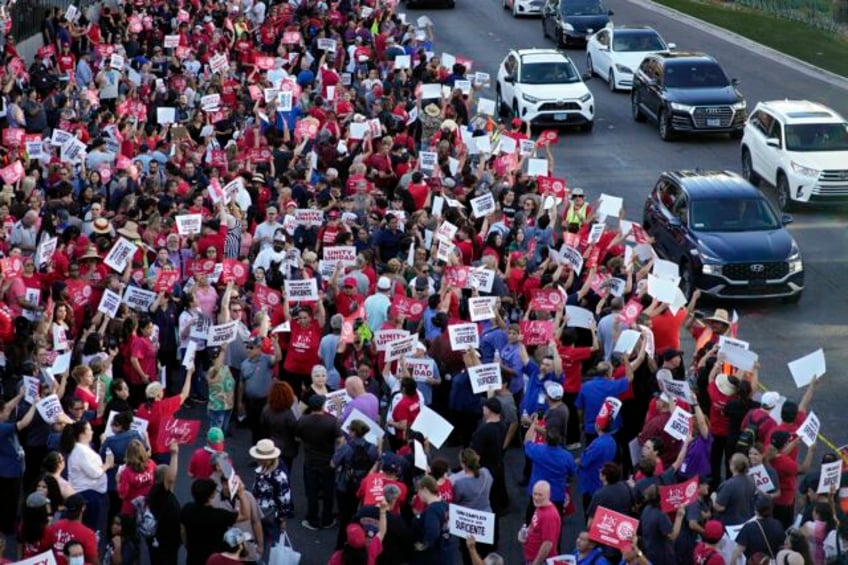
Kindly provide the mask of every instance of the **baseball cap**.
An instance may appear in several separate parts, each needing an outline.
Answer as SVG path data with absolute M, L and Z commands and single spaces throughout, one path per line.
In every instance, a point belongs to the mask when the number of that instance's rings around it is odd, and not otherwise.
M 366 547 L 366 533 L 360 524 L 351 523 L 346 528 L 347 545 L 352 548 L 359 549 Z
M 391 280 L 385 276 L 381 276 L 378 281 L 377 286 L 378 290 L 389 290 L 391 287 Z
M 224 433 L 222 429 L 218 427 L 211 427 L 207 433 L 207 443 L 211 446 L 217 451 L 222 451 L 224 442 Z
M 45 506 L 49 504 L 49 499 L 44 495 L 38 492 L 32 492 L 26 499 L 26 508 L 40 508 Z
M 355 277 L 346 277 L 343 282 L 343 286 L 357 287 L 357 281 Z
M 708 520 L 704 526 L 703 539 L 708 543 L 717 543 L 723 537 L 724 529 L 723 524 L 717 520 Z
M 512 127 L 520 127 L 522 124 L 523 123 L 521 119 L 519 118 L 513 118 L 511 122 Z
M 579 196 L 585 196 L 584 190 L 582 188 L 576 187 L 571 190 L 571 197 L 573 198 Z
M 545 385 L 545 389 L 547 396 L 553 400 L 558 400 L 562 399 L 564 391 L 562 386 L 558 383 L 552 381 L 548 381 Z
M 768 409 L 774 408 L 778 404 L 780 400 L 780 394 L 774 391 L 770 391 L 763 394 L 761 398 L 760 402 L 763 408 Z

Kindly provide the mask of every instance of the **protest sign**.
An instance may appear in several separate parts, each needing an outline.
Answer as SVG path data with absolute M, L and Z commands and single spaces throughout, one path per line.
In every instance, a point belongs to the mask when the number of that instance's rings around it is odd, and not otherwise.
M 553 320 L 532 320 L 519 322 L 520 332 L 523 337 L 523 343 L 526 345 L 543 345 L 547 344 L 551 341 L 553 334 Z
M 802 388 L 807 385 L 815 378 L 817 379 L 824 375 L 826 371 L 826 362 L 823 350 L 821 348 L 803 357 L 787 363 L 797 388 Z
M 198 342 L 193 340 L 189 340 L 183 357 L 182 366 L 187 369 L 193 367 L 194 363 L 195 356 L 198 346 Z
M 153 290 L 157 293 L 162 292 L 172 292 L 175 285 L 180 281 L 180 273 L 175 270 L 167 270 L 163 268 L 158 268 Z
M 744 349 L 734 346 L 727 346 L 719 350 L 724 357 L 724 361 L 737 368 L 748 371 L 753 370 L 758 360 L 758 354 L 748 349 Z
M 658 487 L 660 496 L 661 510 L 667 513 L 675 512 L 678 508 L 687 506 L 696 500 L 698 496 L 699 477 L 695 476 L 687 481 L 671 485 Z
M 358 420 L 368 425 L 369 430 L 364 439 L 374 445 L 380 445 L 385 434 L 385 431 L 375 422 L 359 410 L 354 408 L 340 428 L 346 433 L 349 433 L 350 425 L 354 420 Z
M 331 392 L 326 395 L 326 400 L 325 407 L 326 411 L 336 417 L 337 419 L 340 418 L 346 406 L 352 399 L 343 387 L 342 389 Z
M 797 431 L 797 434 L 806 445 L 810 447 L 816 442 L 820 427 L 820 422 L 818 417 L 811 411 L 799 427 Z
M 638 527 L 638 520 L 617 512 L 608 509 L 602 506 L 597 506 L 589 532 L 589 538 L 598 543 L 620 550 L 626 545 L 631 544 Z
M 436 233 L 436 238 L 439 240 L 449 244 L 453 243 L 458 227 L 450 222 L 444 220 L 439 227 Z
M 134 416 L 131 426 L 131 429 L 139 432 L 142 436 L 147 433 L 149 423 L 148 420 Z M 116 411 L 110 410 L 107 420 L 104 435 L 107 438 L 115 434 L 112 428 L 112 423 L 115 417 L 119 413 Z
M 625 327 L 633 325 L 643 309 L 641 302 L 636 297 L 629 299 L 618 316 L 622 326 Z
M 40 393 L 40 381 L 38 377 L 23 376 L 23 386 L 25 394 L 24 398 L 27 403 L 34 404 Z
M 470 537 L 474 537 L 475 541 L 484 544 L 490 544 L 494 543 L 495 526 L 495 514 L 491 512 L 473 510 L 473 509 L 455 504 L 449 504 L 449 529 L 450 533 L 464 539 Z
M 60 401 L 56 394 L 51 394 L 38 401 L 36 408 L 39 414 L 44 421 L 51 424 L 58 421 L 63 411 Z
M 426 307 L 426 302 L 423 300 L 417 300 L 402 296 L 397 296 L 393 299 L 392 306 L 392 312 L 393 314 L 404 318 L 412 322 L 417 322 L 421 317 Z
M 676 380 L 668 376 L 661 376 L 658 374 L 659 385 L 664 392 L 673 398 L 681 400 L 689 404 L 693 404 L 692 393 L 688 381 L 684 380 Z
M 248 265 L 236 259 L 224 259 L 222 262 L 222 269 L 220 278 L 220 282 L 225 284 L 233 281 L 236 286 L 243 286 L 247 281 L 249 273 L 249 269 Z
M 294 214 L 295 218 L 295 224 L 310 227 L 319 227 L 323 225 L 324 218 L 322 210 L 304 209 L 296 209 Z
M 467 370 L 472 388 L 474 394 L 484 393 L 490 390 L 496 390 L 500 388 L 502 384 L 501 368 L 499 363 L 489 363 L 468 367 Z
M 473 289 L 476 288 L 479 292 L 483 292 L 487 293 L 492 292 L 495 276 L 495 271 L 480 267 L 480 268 L 471 268 L 468 273 L 468 286 Z
M 546 559 L 546 565 L 577 565 L 576 556 L 571 554 L 564 554 L 553 557 Z
M 578 327 L 588 329 L 594 328 L 595 323 L 595 318 L 592 312 L 584 308 L 573 306 L 566 306 L 566 318 L 568 327 Z
M 377 352 L 385 352 L 389 344 L 395 341 L 403 339 L 409 336 L 410 332 L 400 329 L 386 329 L 382 330 L 379 330 L 374 333 L 374 342 Z
M 768 472 L 763 464 L 759 464 L 751 467 L 748 472 L 748 474 L 753 480 L 758 490 L 763 493 L 769 493 L 775 490 L 775 486 Z
M 418 342 L 418 338 L 417 334 L 413 334 L 387 344 L 385 358 L 386 361 L 393 361 L 398 359 L 402 356 L 409 356 L 415 351 L 416 345 Z
M 547 176 L 549 171 L 548 170 L 548 163 L 547 159 L 529 158 L 528 163 L 527 175 L 531 177 L 542 176 Z
M 479 348 L 479 338 L 476 323 L 451 324 L 448 327 L 450 343 L 452 351 L 465 351 L 470 348 L 475 349 Z
M 112 247 L 107 255 L 104 259 L 104 263 L 112 269 L 122 274 L 126 268 L 128 261 L 132 260 L 136 250 L 136 245 L 123 237 L 119 238 Z
M 619 352 L 624 353 L 629 356 L 633 351 L 641 335 L 641 332 L 629 329 L 625 329 L 620 333 L 614 347 L 614 352 Z
M 481 97 L 477 102 L 477 110 L 479 114 L 494 116 L 496 111 L 496 105 L 495 100 Z
M 287 302 L 313 301 L 317 301 L 319 297 L 316 279 L 301 279 L 299 280 L 285 280 L 284 283 L 286 299 Z
M 423 446 L 421 442 L 417 440 L 414 440 L 414 463 L 415 467 L 425 472 L 425 473 L 429 471 L 427 456 Z
M 484 218 L 495 211 L 495 202 L 492 193 L 486 193 L 484 195 L 471 199 L 472 210 L 473 214 L 476 219 Z
M 175 221 L 176 219 L 178 233 L 181 235 L 188 235 L 199 234 L 201 231 L 202 223 L 203 219 L 201 214 L 187 214 L 185 215 L 179 215 L 175 216 Z
M 259 308 L 272 309 L 281 304 L 281 292 L 263 285 L 256 283 L 254 290 L 254 296 L 253 301 L 255 306 Z
M 454 426 L 434 411 L 425 405 L 421 405 L 419 414 L 411 427 L 411 431 L 418 431 L 428 439 L 431 445 L 438 449 L 443 445 L 450 435 Z
M 570 265 L 576 275 L 579 275 L 582 271 L 584 260 L 581 253 L 575 248 L 564 244 L 559 250 L 559 254 L 564 264 Z
M 432 359 L 424 358 L 420 359 L 416 358 L 410 358 L 406 360 L 407 368 L 412 378 L 417 382 L 428 382 L 436 377 L 435 372 L 435 364 Z
M 57 565 L 57 563 L 52 548 L 46 551 L 25 559 L 13 562 L 17 565 Z
M 819 494 L 828 494 L 833 491 L 838 490 L 841 484 L 842 468 L 842 461 L 837 460 L 829 463 L 822 463 L 820 473 L 819 481 L 816 492 Z
M 690 434 L 691 416 L 692 415 L 678 406 L 676 406 L 671 416 L 668 420 L 663 430 L 665 433 L 678 440 L 684 440 Z
M 151 306 L 157 298 L 157 294 L 155 292 L 149 291 L 133 286 L 127 286 L 123 296 L 123 303 L 127 304 L 130 308 L 139 312 L 148 312 Z
M 0 270 L 4 279 L 11 279 L 21 275 L 23 268 L 23 262 L 20 256 L 11 256 L 1 259 L 0 260 Z
M 163 46 L 167 49 L 175 48 L 179 46 L 180 39 L 180 35 L 164 35 Z
M 201 425 L 201 420 L 195 420 L 179 419 L 172 417 L 167 419 L 164 423 L 160 424 L 156 441 L 159 451 L 167 451 L 169 446 L 175 442 L 180 445 L 194 445 Z
M 545 289 L 535 289 L 532 294 L 531 307 L 534 311 L 539 311 L 556 312 L 562 307 L 564 300 L 561 292 L 557 288 L 552 289 L 549 288 Z
M 207 347 L 219 347 L 227 344 L 235 340 L 237 335 L 237 326 L 239 322 L 237 320 L 218 325 L 213 325 L 209 327 L 206 339 Z
M 613 196 L 606 194 L 601 194 L 599 201 L 599 205 L 597 213 L 600 217 L 608 216 L 609 217 L 618 217 L 623 205 L 623 199 L 620 197 Z
M 105 289 L 98 306 L 98 311 L 111 318 L 115 318 L 119 307 L 121 303 L 121 296 L 117 293 L 107 289 Z
M 494 319 L 497 301 L 497 297 L 473 297 L 468 299 L 468 306 L 470 318 L 472 322 Z
M 356 260 L 356 248 L 353 246 L 332 246 L 323 248 L 323 259 L 332 264 L 341 263 L 342 266 L 347 266 L 354 265 Z
M 670 304 L 675 300 L 676 296 L 677 282 L 673 280 L 658 277 L 652 274 L 648 274 L 648 294 L 654 298 L 659 302 Z
M 655 258 L 652 268 L 652 274 L 659 278 L 675 281 L 679 280 L 679 268 L 677 264 L 671 261 L 658 258 Z

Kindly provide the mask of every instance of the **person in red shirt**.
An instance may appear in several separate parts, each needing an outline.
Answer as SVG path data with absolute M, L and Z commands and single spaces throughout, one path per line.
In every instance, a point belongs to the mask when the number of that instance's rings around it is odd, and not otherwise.
M 64 517 L 47 526 L 39 549 L 41 553 L 52 549 L 57 565 L 68 565 L 68 560 L 65 554 L 65 546 L 71 540 L 75 540 L 81 544 L 83 549 L 86 563 L 99 563 L 97 539 L 94 531 L 82 524 L 82 517 L 85 507 L 85 499 L 79 494 L 75 494 L 66 499 Z
M 222 429 L 218 427 L 211 427 L 207 433 L 207 445 L 196 450 L 191 456 L 187 473 L 192 479 L 203 479 L 211 477 L 214 470 L 211 460 L 214 455 L 224 451 L 224 433 Z
M 67 75 L 73 72 L 76 66 L 76 58 L 70 50 L 70 45 L 63 42 L 61 50 L 57 57 L 57 66 L 62 75 Z
M 794 506 L 798 475 L 806 473 L 810 469 L 815 451 L 815 444 L 808 449 L 803 462 L 799 465 L 796 458 L 790 455 L 793 450 L 797 452 L 801 437 L 791 437 L 787 431 L 776 431 L 771 434 L 770 444 L 767 448 L 766 460 L 777 473 L 779 494 L 774 499 L 773 517 L 781 522 L 787 530 L 791 525 L 794 517 Z
M 716 546 L 721 540 L 724 534 L 724 525 L 718 520 L 710 520 L 705 523 L 701 537 L 702 541 L 697 544 L 693 552 L 693 562 L 702 565 L 725 565 L 725 560 L 721 552 Z
M 427 199 L 430 193 L 429 185 L 423 180 L 423 174 L 419 171 L 415 171 L 412 175 L 410 184 L 408 186 L 408 191 L 413 201 L 416 210 L 423 210 Z
M 217 257 L 224 257 L 224 248 L 226 240 L 227 228 L 226 224 L 219 219 L 215 218 L 205 223 L 203 229 L 203 235 L 197 241 L 197 248 L 198 256 L 202 257 L 206 257 L 206 250 L 211 247 L 217 248 Z
M 563 331 L 561 338 L 562 346 L 558 350 L 562 363 L 564 378 L 564 391 L 563 400 L 568 407 L 570 414 L 574 415 L 578 413 L 575 402 L 583 380 L 583 362 L 591 358 L 594 353 L 599 347 L 599 343 L 596 330 L 593 326 L 593 342 L 591 347 L 576 347 L 577 333 L 571 330 Z M 566 442 L 568 446 L 576 446 L 580 440 L 580 425 L 579 418 L 571 417 L 568 421 Z
M 136 512 L 133 502 L 137 497 L 147 497 L 154 484 L 154 477 L 156 469 L 156 463 L 150 459 L 144 446 L 139 440 L 133 439 L 128 443 L 125 459 L 125 464 L 119 470 L 117 477 L 117 488 L 121 501 L 120 514 L 126 516 L 135 516 Z
M 318 347 L 323 334 L 323 329 L 325 325 L 325 312 L 322 299 L 317 302 L 317 308 L 315 318 L 310 307 L 302 306 L 297 309 L 293 320 L 288 300 L 284 300 L 284 306 L 285 318 L 290 321 L 291 328 L 287 355 L 283 366 L 284 378 L 292 387 L 295 391 L 306 389 L 311 383 L 311 372 L 313 366 L 320 363 L 318 352 Z
M 691 299 L 686 308 L 678 310 L 677 314 L 672 314 L 667 304 L 662 304 L 651 318 L 651 328 L 654 335 L 655 349 L 656 355 L 661 355 L 667 350 L 680 350 L 680 329 L 686 325 L 691 319 L 691 317 L 701 293 L 696 289 L 693 293 Z
M 383 552 L 382 542 L 387 531 L 387 515 L 388 507 L 385 501 L 380 503 L 378 529 L 376 535 L 369 539 L 361 525 L 354 523 L 348 524 L 346 528 L 346 542 L 343 549 L 334 552 L 327 565 L 341 565 L 354 562 L 363 563 L 362 556 L 367 556 L 366 565 L 374 565 L 378 556 Z
M 720 371 L 722 363 L 717 360 L 709 376 L 708 395 L 710 399 L 710 408 L 709 413 L 710 431 L 713 436 L 713 443 L 711 451 L 711 472 L 713 489 L 717 489 L 721 481 L 723 465 L 727 476 L 730 476 L 729 463 L 732 447 L 727 445 L 727 439 L 730 433 L 730 421 L 724 410 L 730 400 L 735 396 L 738 380 L 734 377 L 729 377 Z
M 343 316 L 349 316 L 358 310 L 364 303 L 364 298 L 356 291 L 357 287 L 357 278 L 350 276 L 344 278 L 343 285 L 340 293 L 337 286 L 337 273 L 331 281 L 330 285 L 335 294 L 335 301 L 337 312 Z
M 546 481 L 538 481 L 533 487 L 532 495 L 533 503 L 536 509 L 529 525 L 524 526 L 519 534 L 519 542 L 523 544 L 523 552 L 525 563 L 544 563 L 548 557 L 556 554 L 561 532 L 561 517 L 557 507 L 550 501 L 550 484 Z
M 799 404 L 789 400 L 785 401 L 781 409 L 781 422 L 769 430 L 767 436 L 758 432 L 758 437 L 763 436 L 763 444 L 768 446 L 771 441 L 771 436 L 778 431 L 784 431 L 794 435 L 806 418 L 809 407 L 813 397 L 817 381 L 815 378 L 808 386 L 803 397 Z M 789 452 L 789 456 L 795 460 L 798 458 L 798 449 L 797 445 Z
M 154 462 L 165 464 L 170 461 L 169 446 L 159 445 L 158 436 L 160 426 L 177 412 L 189 395 L 192 378 L 195 373 L 193 364 L 187 371 L 180 394 L 165 399 L 163 386 L 157 381 L 149 383 L 145 390 L 147 401 L 136 409 L 136 416 L 148 420 L 148 436 L 150 440 Z
M 421 406 L 416 382 L 410 378 L 404 378 L 401 382 L 400 391 L 401 389 L 402 398 L 392 412 L 390 417 L 387 422 L 387 426 L 395 428 L 397 440 L 402 441 L 407 430 L 409 430 L 420 412 Z
M 361 500 L 361 506 L 377 506 L 384 497 L 384 486 L 391 484 L 398 487 L 400 493 L 388 510 L 394 513 L 399 512 L 401 505 L 405 503 L 407 499 L 408 489 L 406 485 L 400 478 L 402 471 L 402 461 L 397 455 L 390 453 L 384 453 L 381 460 L 381 470 L 371 472 L 363 478 L 355 496 Z
M 154 324 L 150 318 L 143 318 L 139 323 L 136 331 L 136 335 L 132 336 L 129 349 L 129 361 L 131 370 L 126 376 L 131 390 L 131 404 L 136 407 L 141 403 L 143 394 L 148 383 L 155 381 L 158 377 L 157 362 L 157 348 L 151 340 Z

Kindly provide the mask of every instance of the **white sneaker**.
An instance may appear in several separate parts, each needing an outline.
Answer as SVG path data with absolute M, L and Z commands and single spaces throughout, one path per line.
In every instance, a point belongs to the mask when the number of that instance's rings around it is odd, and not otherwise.
M 566 447 L 567 450 L 578 450 L 582 448 L 582 444 L 579 442 L 574 442 L 576 443 L 568 444 Z

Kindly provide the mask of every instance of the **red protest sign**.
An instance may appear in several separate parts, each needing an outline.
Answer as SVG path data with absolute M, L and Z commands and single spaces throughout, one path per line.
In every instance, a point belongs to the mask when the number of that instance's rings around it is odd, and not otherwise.
M 649 236 L 641 225 L 634 223 L 632 226 L 631 232 L 635 239 L 636 243 L 641 244 L 645 243 L 649 243 Z
M 274 68 L 275 62 L 275 58 L 268 56 L 257 56 L 255 59 L 255 66 L 262 70 L 270 70 Z
M 248 150 L 248 155 L 251 162 L 256 163 L 269 163 L 272 158 L 272 153 L 270 149 L 266 147 L 262 147 L 260 148 L 253 148 Z
M 543 311 L 554 312 L 561 308 L 563 301 L 562 293 L 557 289 L 537 289 L 533 291 L 533 295 L 531 305 L 534 310 L 539 310 Z
M 603 273 L 598 272 L 593 275 L 589 282 L 590 287 L 597 295 L 602 296 L 606 294 L 606 288 L 604 288 L 604 284 L 609 278 L 609 276 Z
M 635 298 L 631 298 L 626 304 L 619 315 L 619 319 L 622 326 L 629 326 L 634 323 L 643 309 L 641 302 Z
M 597 506 L 588 535 L 590 539 L 601 544 L 620 550 L 626 545 L 632 543 L 632 539 L 637 532 L 638 524 L 638 520 L 611 510 L 601 506 Z
M 547 320 L 543 321 L 538 320 L 534 321 L 520 321 L 520 331 L 523 336 L 523 343 L 526 345 L 543 345 L 549 343 L 553 335 L 553 320 Z
M 186 267 L 187 274 L 191 276 L 202 275 L 209 275 L 213 273 L 215 269 L 215 261 L 210 259 L 202 259 L 198 260 L 192 260 L 187 262 Z
M 539 190 L 541 194 L 551 194 L 557 198 L 565 198 L 566 192 L 567 192 L 565 179 L 563 179 L 552 177 L 540 177 L 542 176 L 536 178 Z
M 184 420 L 171 417 L 160 425 L 156 440 L 159 451 L 167 451 L 168 447 L 175 442 L 181 445 L 193 445 L 199 432 L 201 422 L 198 420 Z
M 221 282 L 226 284 L 233 280 L 237 286 L 241 286 L 246 283 L 248 276 L 248 267 L 246 264 L 235 259 L 224 259 L 222 262 Z
M 305 118 L 297 121 L 295 129 L 295 134 L 296 138 L 301 139 L 305 138 L 312 139 L 316 137 L 319 130 L 319 122 L 313 118 Z
M 299 44 L 301 40 L 301 36 L 300 32 L 296 31 L 288 31 L 284 33 L 282 39 L 282 43 L 291 45 Z
M 598 266 L 600 256 L 601 248 L 597 246 L 594 246 L 585 260 L 584 264 L 584 268 L 591 269 Z
M 22 273 L 23 265 L 21 258 L 18 256 L 12 256 L 0 260 L 0 270 L 2 273 L 4 279 L 10 279 L 18 276 Z
M 210 151 L 210 155 L 209 162 L 212 167 L 227 167 L 227 153 L 223 150 L 218 149 L 214 149 Z
M 270 288 L 264 285 L 256 284 L 254 289 L 253 302 L 255 307 L 271 309 L 281 304 L 282 298 L 281 292 Z
M 24 129 L 20 128 L 5 128 L 2 133 L 2 142 L 4 146 L 11 147 L 19 147 L 23 141 L 26 133 Z
M 158 269 L 157 276 L 154 286 L 154 291 L 158 293 L 161 292 L 171 292 L 175 285 L 179 280 L 180 275 L 178 271 L 172 270 Z
M 470 268 L 466 266 L 449 266 L 444 268 L 443 273 L 444 280 L 446 284 L 455 288 L 462 289 L 466 288 L 470 270 Z
M 541 146 L 549 144 L 556 144 L 559 138 L 557 130 L 546 130 L 541 132 L 537 145 Z
M 25 173 L 23 166 L 19 161 L 15 161 L 15 162 L 1 169 L 0 170 L 0 178 L 2 178 L 3 182 L 9 185 L 13 185 L 19 180 L 23 178 Z
M 406 297 L 397 297 L 393 300 L 392 309 L 392 313 L 395 315 L 401 316 L 412 322 L 418 321 L 423 313 L 426 305 L 424 300 L 416 300 Z
M 685 482 L 667 486 L 658 486 L 661 503 L 661 510 L 664 512 L 675 512 L 679 507 L 689 505 L 697 499 L 698 495 L 698 489 L 699 477 L 696 476 Z

